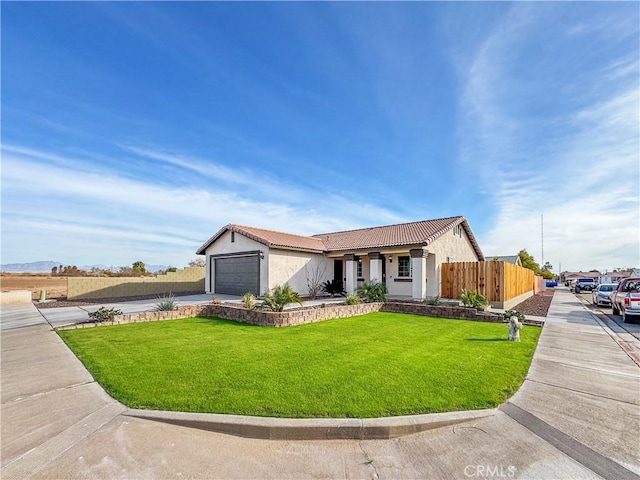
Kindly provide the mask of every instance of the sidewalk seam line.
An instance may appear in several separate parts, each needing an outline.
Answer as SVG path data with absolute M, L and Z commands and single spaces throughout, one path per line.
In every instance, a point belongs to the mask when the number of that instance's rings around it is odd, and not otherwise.
M 619 402 L 627 405 L 638 406 L 638 404 L 618 399 L 579 390 L 566 387 L 536 380 L 533 380 L 528 378 L 525 380 L 532 382 L 553 387 L 556 388 L 573 392 L 604 399 Z
M 2 405 L 6 405 L 10 403 L 20 402 L 52 393 L 65 390 L 83 386 L 97 383 L 93 380 L 89 381 L 52 389 L 23 396 L 19 395 L 6 400 L 2 402 Z

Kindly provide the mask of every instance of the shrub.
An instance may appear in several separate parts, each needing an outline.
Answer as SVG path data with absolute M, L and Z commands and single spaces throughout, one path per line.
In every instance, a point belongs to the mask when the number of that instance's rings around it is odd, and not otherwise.
M 518 321 L 523 322 L 525 318 L 524 314 L 516 310 L 508 310 L 503 313 L 504 317 L 507 321 L 513 316 L 517 317 Z
M 248 309 L 254 309 L 256 306 L 256 299 L 253 293 L 249 292 L 248 292 L 243 295 L 242 300 L 243 305 Z
M 469 290 L 463 289 L 460 297 L 463 305 L 468 307 L 472 307 L 478 309 L 483 309 L 490 305 L 486 297 L 475 290 Z
M 177 306 L 175 298 L 170 292 L 169 294 L 161 297 L 156 297 L 160 300 L 156 305 L 156 311 L 171 311 L 176 310 Z
M 360 297 L 357 295 L 349 295 L 347 296 L 346 296 L 344 304 L 347 305 L 356 305 L 360 303 L 361 301 Z
M 336 295 L 345 295 L 346 293 L 343 287 L 342 281 L 335 279 L 329 281 L 325 281 L 322 285 L 322 292 L 326 293 L 333 297 Z
M 112 321 L 116 315 L 121 315 L 122 311 L 118 309 L 111 308 L 107 309 L 107 308 L 103 306 L 94 312 L 89 312 L 88 316 L 96 322 Z
M 261 305 L 262 308 L 267 308 L 273 311 L 281 312 L 288 303 L 299 303 L 302 307 L 302 300 L 297 292 L 296 292 L 287 284 L 281 286 L 277 286 L 263 296 L 263 301 Z
M 385 302 L 387 299 L 387 292 L 386 285 L 382 283 L 376 282 L 366 282 L 357 289 L 357 293 L 360 298 L 366 303 L 379 302 Z

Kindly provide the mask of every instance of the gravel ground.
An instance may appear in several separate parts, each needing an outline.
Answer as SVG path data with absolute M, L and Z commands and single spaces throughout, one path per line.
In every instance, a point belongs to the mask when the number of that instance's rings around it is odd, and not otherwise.
M 527 299 L 516 306 L 513 309 L 527 315 L 546 317 L 548 311 L 554 294 L 554 289 L 549 289 Z

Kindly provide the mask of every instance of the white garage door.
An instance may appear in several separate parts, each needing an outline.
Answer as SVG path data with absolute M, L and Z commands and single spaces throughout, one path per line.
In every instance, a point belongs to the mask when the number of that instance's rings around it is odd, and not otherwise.
M 260 259 L 258 255 L 245 256 L 220 258 L 215 259 L 215 266 L 214 270 L 215 280 L 215 293 L 234 295 L 244 295 L 247 291 L 259 296 L 259 263 Z

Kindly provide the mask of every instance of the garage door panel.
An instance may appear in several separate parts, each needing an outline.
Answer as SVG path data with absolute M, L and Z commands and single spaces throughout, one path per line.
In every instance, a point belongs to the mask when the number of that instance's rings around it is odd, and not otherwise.
M 220 294 L 241 295 L 250 292 L 259 295 L 259 255 L 251 255 L 253 256 L 231 257 L 215 259 L 215 292 Z

